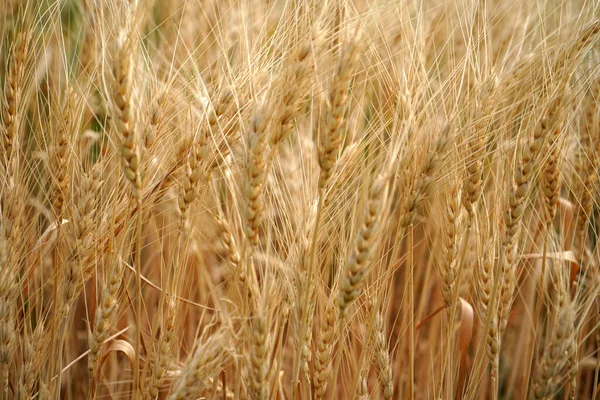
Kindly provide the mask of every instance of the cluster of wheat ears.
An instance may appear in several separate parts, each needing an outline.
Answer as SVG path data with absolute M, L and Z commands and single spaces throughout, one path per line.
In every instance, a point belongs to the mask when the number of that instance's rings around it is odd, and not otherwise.
M 600 144 L 600 3 L 587 0 L 1 0 L 0 25 L 0 399 L 515 399 L 596 399 L 600 378 L 600 244 L 598 239 Z

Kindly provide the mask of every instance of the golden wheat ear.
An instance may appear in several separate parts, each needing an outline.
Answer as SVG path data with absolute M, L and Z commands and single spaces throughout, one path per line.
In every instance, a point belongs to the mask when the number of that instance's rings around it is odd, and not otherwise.
M 363 220 L 355 239 L 353 250 L 347 263 L 344 276 L 340 287 L 338 303 L 341 318 L 345 315 L 347 307 L 361 294 L 374 250 L 374 244 L 378 238 L 381 214 L 385 204 L 387 188 L 387 177 L 384 175 L 379 175 L 374 181 L 369 190 L 367 201 L 363 214 Z
M 259 229 L 264 212 L 263 195 L 266 174 L 267 160 L 267 134 L 265 130 L 267 126 L 267 109 L 260 106 L 259 105 L 253 116 L 249 126 L 249 141 L 250 139 L 246 180 L 243 185 L 244 189 L 245 203 L 244 218 L 245 216 L 245 232 L 247 240 L 252 246 L 256 247 L 259 242 Z
M 315 358 L 314 382 L 315 396 L 318 399 L 323 399 L 330 379 L 333 355 L 336 339 L 337 332 L 336 328 L 337 314 L 334 301 L 329 298 L 323 313 L 320 325 L 320 330 L 317 339 Z
M 324 131 L 321 138 L 321 145 L 319 153 L 319 164 L 321 168 L 321 172 L 319 180 L 319 188 L 324 189 L 333 173 L 336 162 L 339 155 L 343 131 L 342 131 L 348 96 L 349 87 L 352 79 L 358 53 L 358 43 L 353 41 L 349 41 L 342 46 L 341 54 L 336 69 L 329 93 L 329 102 L 324 122 Z
M 31 40 L 31 34 L 26 32 L 19 32 L 11 47 L 10 60 L 7 74 L 4 81 L 4 100 L 2 103 L 2 132 L 2 152 L 0 161 L 5 174 L 10 161 L 14 155 L 14 151 L 18 151 L 20 129 L 22 122 L 20 113 L 22 109 L 23 82 L 27 58 Z

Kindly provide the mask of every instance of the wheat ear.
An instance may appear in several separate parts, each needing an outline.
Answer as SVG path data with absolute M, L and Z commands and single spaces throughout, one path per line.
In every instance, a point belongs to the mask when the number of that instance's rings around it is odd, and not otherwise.
M 380 312 L 376 312 L 374 323 L 374 337 L 375 359 L 375 364 L 382 393 L 385 400 L 393 399 L 393 386 L 392 365 L 387 344 L 384 325 L 383 316 Z
M 579 197 L 577 212 L 576 227 L 576 247 L 578 259 L 582 259 L 587 239 L 587 230 L 591 215 L 593 211 L 594 201 L 597 189 L 596 184 L 598 177 L 598 172 L 594 164 L 593 159 L 595 151 L 593 144 L 593 138 L 597 138 L 600 129 L 598 127 L 598 100 L 597 96 L 600 90 L 595 91 L 591 90 L 587 94 L 584 100 L 584 105 L 579 147 L 577 168 L 578 176 L 582 178 L 583 182 L 578 182 L 576 185 Z
M 20 199 L 25 198 L 25 191 L 16 180 L 3 187 L 2 200 L 2 206 L 0 210 L 1 221 L 0 252 L 0 272 L 2 276 L 0 283 L 0 359 L 1 379 L 0 384 L 3 389 L 4 398 L 8 399 L 9 385 L 9 367 L 17 342 L 17 312 L 16 301 L 19 280 L 18 276 L 23 218 L 23 209 L 20 205 Z M 13 174 L 13 180 L 19 177 Z
M 250 144 L 248 158 L 246 180 L 244 184 L 245 211 L 244 214 L 244 232 L 250 244 L 257 247 L 259 241 L 259 230 L 263 212 L 263 185 L 265 184 L 266 164 L 267 161 L 266 156 L 267 136 L 265 130 L 267 122 L 264 108 L 260 107 L 255 111 L 249 126 Z
M 280 87 L 282 88 L 279 105 L 276 110 L 276 114 L 274 120 L 273 132 L 270 139 L 270 145 L 272 150 L 277 149 L 294 127 L 294 120 L 299 112 L 302 105 L 302 101 L 310 89 L 309 75 L 312 69 L 311 58 L 312 50 L 311 46 L 313 41 L 308 39 L 299 44 L 293 53 L 290 66 L 284 72 L 281 77 Z
M 457 185 L 452 185 L 447 201 L 448 204 L 444 213 L 444 220 L 445 231 L 442 240 L 442 251 L 443 261 L 440 270 L 443 282 L 442 287 L 442 297 L 448 310 L 448 315 L 451 315 L 457 292 L 457 282 L 456 284 L 457 275 L 456 254 L 457 256 L 456 235 L 458 221 L 459 203 L 460 199 L 458 194 Z
M 325 127 L 325 131 L 321 138 L 321 147 L 319 153 L 319 164 L 321 170 L 319 180 L 319 188 L 322 189 L 326 187 L 328 181 L 333 174 L 335 165 L 338 157 L 342 140 L 342 130 L 350 83 L 352 78 L 356 61 L 358 50 L 358 45 L 353 41 L 349 41 L 343 48 L 330 89 L 329 96 L 329 107 L 324 121 Z
M 555 389 L 556 381 L 566 364 L 568 351 L 572 341 L 574 318 L 575 311 L 572 304 L 567 302 L 556 314 L 551 333 L 550 341 L 546 347 L 543 357 L 537 368 L 537 372 L 534 379 L 533 390 L 533 397 L 537 399 L 542 399 L 552 394 Z
M 532 173 L 537 161 L 537 155 L 543 145 L 549 130 L 554 127 L 557 120 L 562 94 L 553 99 L 536 125 L 534 129 L 533 139 L 529 146 L 525 146 L 521 155 L 521 167 L 515 172 L 514 184 L 509 195 L 509 209 L 505 212 L 504 219 L 506 229 L 503 244 L 503 261 L 501 265 L 501 274 L 502 280 L 499 312 L 500 334 L 504 331 L 506 327 L 513 300 L 514 287 L 516 283 L 517 239 L 521 221 L 526 207 L 525 201 L 531 185 Z
M 117 261 L 111 268 L 101 296 L 100 302 L 96 310 L 93 329 L 89 336 L 88 343 L 89 341 L 88 369 L 90 380 L 89 390 L 93 399 L 96 389 L 96 382 L 95 377 L 98 360 L 102 344 L 108 337 L 110 329 L 118 304 L 117 302 L 118 294 L 121 284 L 124 268 L 121 261 Z
M 222 242 L 226 246 L 228 259 L 233 269 L 237 271 L 241 260 L 237 246 L 230 226 L 226 219 L 220 217 L 216 217 L 216 222 L 219 228 L 220 233 Z
M 491 106 L 493 103 L 493 91 L 495 82 L 492 79 L 483 89 L 480 95 L 480 104 L 476 105 L 475 116 L 475 137 L 470 140 L 468 145 L 469 149 L 468 163 L 466 169 L 466 175 L 463 182 L 461 201 L 463 206 L 467 211 L 470 217 L 472 218 L 474 210 L 481 195 L 482 191 L 483 163 L 484 154 L 481 153 L 485 150 L 485 141 L 489 123 L 491 122 Z
M 368 389 L 368 383 L 367 379 L 368 371 L 363 371 L 359 374 L 359 378 L 358 389 L 356 395 L 356 399 L 359 400 L 370 400 L 371 397 L 370 397 Z
M 123 173 L 125 177 L 131 184 L 133 196 L 138 202 L 141 197 L 141 178 L 139 168 L 140 160 L 136 134 L 136 124 L 134 112 L 131 99 L 132 93 L 132 86 L 133 62 L 135 46 L 130 33 L 128 34 L 119 45 L 117 51 L 117 55 L 112 69 L 114 80 L 113 99 L 115 107 L 115 119 L 117 130 L 120 136 L 120 151 L 123 167 Z
M 259 315 L 254 318 L 252 325 L 252 339 L 250 351 L 250 392 L 253 399 L 260 400 L 266 400 L 270 398 L 270 386 L 267 380 L 270 368 L 269 363 L 269 328 L 265 316 Z
M 43 353 L 44 340 L 44 325 L 40 322 L 31 336 L 29 336 L 24 346 L 23 354 L 24 362 L 19 382 L 18 394 L 18 398 L 25 399 L 31 398 L 33 389 L 36 381 L 39 367 L 37 361 Z
M 15 139 L 19 133 L 21 121 L 18 114 L 23 87 L 23 78 L 30 39 L 30 34 L 20 33 L 14 43 L 11 52 L 11 60 L 9 64 L 9 70 L 4 83 L 5 101 L 3 102 L 2 117 L 2 121 L 0 133 L 2 142 L 2 154 L 0 154 L 0 162 L 4 171 L 6 171 L 15 147 Z
M 172 346 L 176 339 L 175 330 L 175 323 L 176 301 L 174 298 L 170 297 L 166 299 L 166 314 L 163 318 L 163 325 L 161 331 L 161 335 L 158 341 L 158 351 L 154 363 L 154 367 L 151 371 L 150 382 L 148 389 L 148 393 L 152 399 L 156 399 L 164 382 L 166 373 L 172 360 L 171 354 Z
M 321 328 L 317 337 L 317 342 L 314 365 L 315 369 L 313 381 L 314 381 L 314 395 L 317 400 L 324 398 L 331 372 L 333 353 L 337 333 L 335 326 L 337 316 L 333 301 L 328 301 L 325 310 L 323 319 L 321 323 Z
M 380 228 L 380 218 L 384 204 L 387 184 L 385 175 L 380 175 L 374 181 L 370 188 L 365 209 L 363 212 L 363 220 L 356 237 L 352 251 L 346 266 L 345 274 L 343 278 L 339 293 L 338 304 L 342 318 L 349 304 L 357 298 L 361 293 L 365 277 L 368 271 L 375 246 L 374 244 Z
M 228 355 L 226 348 L 227 340 L 231 340 L 224 330 L 219 330 L 200 343 L 196 345 L 196 349 L 183 368 L 180 377 L 174 382 L 172 391 L 168 398 L 170 400 L 184 400 L 192 398 L 199 398 L 203 390 L 211 382 L 211 378 L 218 376 Z
M 437 171 L 445 158 L 450 144 L 450 124 L 446 123 L 438 135 L 433 148 L 429 150 L 421 167 L 417 178 L 408 195 L 403 204 L 401 217 L 399 223 L 402 230 L 405 230 L 414 220 L 418 207 L 421 203 L 430 193 L 434 182 L 433 176 Z

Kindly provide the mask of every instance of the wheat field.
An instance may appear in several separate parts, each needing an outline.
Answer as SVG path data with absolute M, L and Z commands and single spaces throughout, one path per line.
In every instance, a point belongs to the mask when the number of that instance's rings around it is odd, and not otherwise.
M 587 0 L 1 0 L 0 21 L 0 399 L 255 399 L 259 400 L 354 399 L 597 399 L 600 386 L 600 244 L 598 240 L 600 148 L 600 2 Z

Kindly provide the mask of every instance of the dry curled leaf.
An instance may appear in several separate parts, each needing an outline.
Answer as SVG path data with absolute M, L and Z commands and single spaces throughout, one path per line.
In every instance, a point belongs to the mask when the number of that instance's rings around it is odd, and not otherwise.
M 546 259 L 549 259 L 557 261 L 565 261 L 570 263 L 570 273 L 569 280 L 571 285 L 576 277 L 579 270 L 579 264 L 574 252 L 570 250 L 566 250 L 568 251 L 546 253 L 545 255 Z M 529 254 L 524 254 L 522 257 L 525 259 L 534 260 L 543 259 L 545 254 L 537 253 L 531 253 Z
M 462 398 L 463 389 L 466 378 L 468 350 L 472 340 L 474 324 L 474 310 L 470 303 L 464 299 L 459 297 L 459 300 L 461 308 L 460 317 L 459 340 L 458 347 L 461 355 L 460 360 L 459 385 L 457 389 L 457 393 L 456 398 Z

